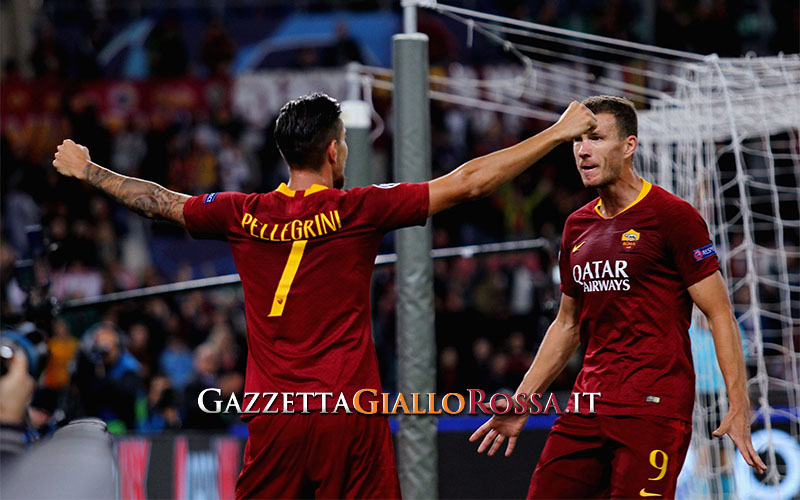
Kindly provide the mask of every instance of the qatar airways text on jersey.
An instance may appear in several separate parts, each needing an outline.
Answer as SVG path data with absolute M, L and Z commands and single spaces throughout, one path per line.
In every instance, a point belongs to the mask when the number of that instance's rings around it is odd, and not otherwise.
M 573 279 L 582 286 L 584 292 L 619 291 L 626 291 L 630 290 L 630 285 L 629 276 L 626 271 L 629 262 L 622 260 L 598 260 L 596 261 L 589 261 L 582 265 L 577 265 L 573 266 L 572 271 Z

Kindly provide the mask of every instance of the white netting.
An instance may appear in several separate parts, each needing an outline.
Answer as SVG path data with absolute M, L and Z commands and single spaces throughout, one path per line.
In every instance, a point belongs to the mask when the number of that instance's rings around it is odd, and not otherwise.
M 640 157 L 643 173 L 698 207 L 708 221 L 742 330 L 751 398 L 765 433 L 763 450 L 772 465 L 764 482 L 775 489 L 763 487 L 742 463 L 728 439 L 721 450 L 709 434 L 727 408 L 724 389 L 703 316 L 696 313 L 692 334 L 698 378 L 691 469 L 682 480 L 685 496 L 692 498 L 735 492 L 741 498 L 758 497 L 759 488 L 770 498 L 779 498 L 778 488 L 785 488 L 785 499 L 800 494 L 800 488 L 791 487 L 800 471 L 800 464 L 790 469 L 793 456 L 800 456 L 797 440 L 800 435 L 798 349 L 800 277 L 800 143 L 800 59 L 793 57 L 718 59 L 712 56 L 702 63 L 690 63 L 681 68 L 679 84 L 671 98 L 652 102 L 650 110 L 640 113 Z M 794 446 L 775 437 L 775 428 L 787 431 L 794 439 Z
M 695 313 L 692 334 L 697 380 L 693 441 L 679 484 L 680 498 L 800 498 L 800 261 L 800 59 L 799 55 L 726 59 L 687 53 L 555 28 L 426 1 L 416 3 L 464 24 L 468 44 L 476 43 L 474 33 L 483 35 L 520 61 L 516 67 L 493 67 L 494 78 L 481 78 L 468 68 L 458 66 L 447 76 L 432 77 L 432 98 L 481 109 L 483 113 L 493 112 L 553 120 L 568 102 L 597 94 L 625 95 L 641 106 L 637 166 L 644 176 L 694 204 L 708 221 L 741 329 L 749 375 L 748 385 L 754 409 L 754 443 L 771 468 L 761 482 L 749 471 L 729 440 L 709 438 L 727 408 L 725 390 L 703 314 Z M 361 67 L 368 84 L 391 89 L 390 71 Z

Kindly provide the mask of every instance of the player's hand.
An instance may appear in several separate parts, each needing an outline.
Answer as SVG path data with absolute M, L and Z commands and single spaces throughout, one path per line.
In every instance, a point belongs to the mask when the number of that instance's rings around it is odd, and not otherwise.
M 503 442 L 508 439 L 507 447 L 505 452 L 505 456 L 510 456 L 515 448 L 517 439 L 529 417 L 528 410 L 521 414 L 517 414 L 512 410 L 505 414 L 496 413 L 470 436 L 469 441 L 474 442 L 484 436 L 478 448 L 478 453 L 482 453 L 488 448 L 488 455 L 493 456 L 500 448 Z M 507 403 L 503 400 L 498 400 L 497 405 L 500 410 L 505 410 Z
M 12 425 L 20 425 L 24 422 L 28 404 L 35 388 L 35 381 L 28 372 L 28 365 L 26 356 L 18 352 L 11 360 L 8 372 L 0 378 L 0 423 Z
M 65 139 L 57 148 L 53 165 L 59 173 L 65 176 L 81 179 L 85 178 L 86 167 L 91 161 L 89 151 L 86 147 L 80 145 L 69 139 Z
M 558 130 L 559 135 L 563 141 L 569 141 L 595 129 L 597 125 L 597 119 L 594 113 L 584 105 L 574 100 L 570 104 L 553 127 Z
M 712 434 L 714 437 L 721 437 L 726 434 L 731 438 L 743 457 L 747 464 L 754 468 L 757 473 L 766 473 L 767 467 L 762 460 L 754 448 L 751 439 L 750 424 L 747 410 L 731 409 L 725 416 L 720 425 Z

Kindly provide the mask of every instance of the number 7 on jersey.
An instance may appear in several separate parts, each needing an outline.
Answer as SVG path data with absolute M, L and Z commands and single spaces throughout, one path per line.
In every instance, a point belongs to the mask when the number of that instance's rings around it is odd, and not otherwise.
M 273 301 L 269 317 L 274 317 L 282 315 L 291 286 L 300 264 L 303 255 L 307 240 L 299 240 L 293 242 L 287 263 L 283 270 Z

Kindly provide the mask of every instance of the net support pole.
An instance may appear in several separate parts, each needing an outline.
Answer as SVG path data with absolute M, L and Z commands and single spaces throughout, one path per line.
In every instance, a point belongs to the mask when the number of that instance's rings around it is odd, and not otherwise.
M 374 176 L 370 166 L 370 154 L 371 146 L 370 142 L 371 108 L 369 104 L 361 99 L 360 78 L 356 66 L 352 65 L 348 68 L 348 98 L 341 103 L 342 111 L 342 120 L 347 130 L 347 141 L 349 152 L 347 158 L 345 175 L 347 187 L 361 187 L 371 185 L 374 181 Z
M 403 25 L 404 33 L 409 34 L 417 32 L 417 7 L 412 3 L 403 6 Z
M 414 393 L 425 395 L 435 391 L 435 372 L 436 362 L 434 320 L 433 265 L 430 255 L 432 238 L 430 227 L 404 228 L 396 232 L 396 247 L 398 258 L 396 270 L 397 310 L 398 391 L 408 398 Z M 424 182 L 431 179 L 430 114 L 428 96 L 428 36 L 419 33 L 394 35 L 393 40 L 393 63 L 395 87 L 393 107 L 395 120 L 394 161 L 395 179 L 399 182 Z M 428 499 L 438 497 L 437 420 L 433 415 L 400 415 L 398 417 L 400 426 L 396 437 L 399 475 L 403 496 L 407 498 Z M 419 397 L 421 409 L 427 409 L 427 397 Z

